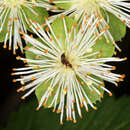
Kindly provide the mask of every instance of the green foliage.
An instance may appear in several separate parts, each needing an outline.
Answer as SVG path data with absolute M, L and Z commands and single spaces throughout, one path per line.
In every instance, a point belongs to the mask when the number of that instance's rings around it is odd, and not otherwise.
M 115 49 L 115 48 L 112 42 L 107 43 L 105 38 L 103 35 L 101 40 L 100 40 L 92 47 L 93 51 L 93 52 L 100 51 L 101 53 L 97 56 L 100 56 L 102 58 L 108 57 L 112 57 L 114 53 Z
M 59 116 L 55 114 L 57 113 L 51 113 L 52 109 L 40 109 L 39 111 L 35 111 L 34 107 L 37 105 L 36 100 L 33 100 L 29 103 L 23 104 L 18 112 L 12 114 L 12 115 L 9 120 L 8 124 L 6 128 L 1 128 L 1 130 L 45 130 L 53 130 L 51 129 L 58 130 L 65 130 L 69 129 L 74 130 L 100 130 L 129 130 L 130 128 L 130 114 L 129 109 L 130 111 L 130 105 L 129 100 L 130 102 L 130 97 L 122 97 L 116 101 L 114 97 L 107 97 L 107 96 L 103 99 L 102 104 L 98 104 L 98 109 L 99 110 L 95 111 L 90 108 L 88 113 L 83 109 L 82 113 L 83 117 L 81 120 L 78 116 L 76 125 L 71 122 L 64 121 L 64 125 L 62 127 L 59 123 Z
M 33 53 L 27 50 L 25 50 L 25 55 L 27 59 L 33 59 L 33 61 L 36 57 L 37 56 Z M 33 46 L 29 43 L 26 44 L 28 45 L 24 48 L 28 47 L 32 47 Z
M 89 98 L 92 103 L 96 104 L 98 102 L 96 101 L 101 101 L 101 96 L 95 92 L 94 93 L 91 91 L 90 90 L 88 87 L 88 85 L 84 83 L 85 84 L 82 84 L 82 86 L 86 94 Z M 96 87 L 102 95 L 103 97 L 104 91 L 104 90 L 100 88 L 99 89 L 97 85 L 94 85 L 95 89 Z M 102 82 L 103 84 L 103 80 L 98 77 L 94 76 L 95 75 L 90 75 L 91 77 L 96 79 L 97 80 Z M 82 83 L 83 81 L 80 79 L 78 80 Z M 88 103 L 87 99 L 86 102 Z M 84 96 L 84 98 L 85 98 L 85 97 Z
M 115 16 L 112 14 L 108 12 L 107 13 L 109 17 L 109 23 L 110 29 L 109 30 L 115 41 L 121 41 L 121 39 L 125 36 L 126 32 L 126 25 L 120 20 Z
M 47 81 L 49 82 L 45 82 L 38 87 L 35 92 L 36 95 L 38 99 L 38 101 L 40 101 L 43 95 L 49 87 L 51 82 L 52 81 Z M 52 107 L 55 105 L 50 106 L 51 103 L 58 88 L 59 87 L 61 86 L 55 86 L 52 92 L 51 93 L 51 97 L 50 95 L 45 106 L 43 107 Z M 57 101 L 56 105 L 57 104 L 60 102 L 60 96 L 59 94 Z

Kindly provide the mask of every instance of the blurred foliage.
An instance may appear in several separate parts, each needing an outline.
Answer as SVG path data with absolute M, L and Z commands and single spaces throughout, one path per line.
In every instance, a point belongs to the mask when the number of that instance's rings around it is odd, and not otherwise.
M 114 97 L 111 97 L 105 96 L 101 103 L 97 103 L 98 108 L 99 109 L 95 111 L 90 108 L 88 113 L 83 110 L 82 111 L 83 117 L 81 120 L 77 115 L 77 122 L 78 123 L 74 124 L 71 122 L 64 121 L 64 124 L 62 125 L 59 124 L 59 115 L 50 111 L 52 111 L 52 109 L 47 109 L 43 108 L 38 111 L 35 111 L 34 107 L 36 107 L 36 100 L 32 100 L 31 102 L 24 104 L 23 104 L 18 112 L 12 113 L 12 115 L 9 120 L 8 124 L 6 128 L 1 128 L 1 130 L 48 130 L 65 130 L 69 129 L 74 130 L 130 130 L 130 105 L 129 100 L 130 102 L 130 97 L 125 97 L 127 96 L 122 97 L 117 100 L 116 101 Z

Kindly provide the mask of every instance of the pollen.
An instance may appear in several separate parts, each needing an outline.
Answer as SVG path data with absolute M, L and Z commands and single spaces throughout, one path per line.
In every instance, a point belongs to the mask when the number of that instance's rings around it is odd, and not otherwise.
M 88 72 L 87 75 L 91 75 L 91 72 Z
M 122 79 L 126 77 L 125 73 L 124 75 L 123 73 L 121 76 Z
M 94 110 L 97 110 L 97 107 L 93 107 Z
M 46 86 L 48 84 L 45 82 L 44 81 L 43 86 Z
M 53 88 L 49 87 L 48 86 L 48 90 L 52 92 L 53 90 Z
M 63 89 L 67 92 L 68 90 L 68 88 Z
M 77 121 L 75 120 L 72 121 L 75 123 L 77 123 Z
M 49 0 L 50 3 L 53 3 L 53 0 Z
M 43 105 L 45 108 L 47 104 L 45 103 L 43 103 Z
M 63 122 L 61 120 L 60 125 L 63 125 Z
M 46 49 L 45 48 L 44 53 L 48 53 L 48 50 Z
M 13 82 L 16 82 L 16 79 L 13 79 Z
M 112 93 L 110 93 L 109 96 L 112 96 Z
M 82 109 L 84 105 L 82 104 L 80 104 L 80 106 Z
M 116 66 L 114 66 L 113 65 L 112 70 L 116 70 Z
M 61 18 L 64 19 L 64 15 L 61 15 Z
M 104 98 L 103 97 L 103 94 L 101 93 L 100 92 L 100 97 Z
M 31 80 L 35 80 L 35 77 L 32 77 Z
M 7 48 L 7 46 L 5 45 L 3 45 L 3 48 Z
M 21 90 L 22 89 L 17 89 L 17 92 L 20 92 Z
M 36 111 L 39 111 L 40 108 L 38 107 L 37 106 Z
M 23 100 L 26 98 L 23 96 L 20 98 Z
M 40 69 L 40 66 L 34 66 L 34 69 Z

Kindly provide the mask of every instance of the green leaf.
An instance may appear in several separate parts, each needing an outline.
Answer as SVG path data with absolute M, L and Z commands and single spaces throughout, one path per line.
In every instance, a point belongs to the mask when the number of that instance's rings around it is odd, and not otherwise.
M 36 58 L 36 54 L 33 53 L 25 49 L 25 55 L 27 59 L 31 59 L 35 60 Z M 28 42 L 25 48 L 28 47 L 26 48 L 31 47 L 33 46 L 29 43 Z M 29 62 L 28 64 L 30 64 Z
M 101 12 L 106 21 L 108 21 L 109 18 L 109 23 L 108 23 L 110 27 L 110 29 L 109 30 L 115 41 L 121 41 L 121 39 L 125 36 L 126 32 L 126 26 L 121 20 L 111 13 L 107 11 L 101 9 Z
M 23 11 L 26 12 L 26 17 L 32 20 L 33 21 L 37 22 L 41 25 L 45 22 L 45 18 L 48 17 L 48 13 L 47 12 L 44 8 L 40 7 L 37 7 L 33 8 L 33 9 L 36 14 L 33 14 L 32 11 L 30 11 L 27 7 L 23 6 L 22 7 Z M 30 28 L 26 21 L 24 17 L 23 16 L 25 27 L 26 25 L 27 30 L 29 30 L 31 32 L 33 32 L 32 29 L 30 29 Z
M 39 102 L 40 102 L 40 101 L 43 95 L 47 90 L 49 88 L 51 81 L 45 82 L 41 84 L 36 90 L 35 93 Z M 51 93 L 51 96 L 50 95 L 45 106 L 44 107 L 46 107 L 46 108 L 49 107 L 49 108 L 54 106 L 54 104 L 51 106 L 50 105 L 53 99 L 55 94 L 56 94 L 56 91 L 57 91 L 58 87 L 61 87 L 56 85 Z M 58 95 L 57 103 L 56 104 L 58 104 L 60 102 L 60 94 Z M 60 92 L 59 92 L 60 93 Z
M 112 14 L 108 12 L 107 12 L 109 16 L 109 23 L 110 29 L 109 30 L 113 37 L 115 41 L 121 41 L 121 39 L 125 36 L 126 32 L 126 25 L 118 18 Z
M 36 58 L 37 55 L 32 52 L 28 51 L 28 49 L 26 49 L 26 47 L 29 48 L 27 47 L 32 48 L 30 47 L 34 48 L 36 48 L 31 45 L 33 44 L 27 43 L 25 49 L 25 54 L 26 58 L 35 60 L 37 57 Z M 38 41 L 39 41 L 44 44 L 40 38 L 34 38 Z M 27 63 L 30 64 L 32 63 Z
M 51 129 L 58 130 L 65 130 L 69 129 L 74 130 L 99 130 L 129 130 L 130 128 L 130 111 L 130 105 L 129 100 L 130 102 L 130 97 L 127 97 L 125 96 L 115 100 L 115 98 L 114 97 L 110 97 L 112 98 L 106 96 L 101 103 L 98 104 L 98 109 L 99 110 L 95 111 L 91 109 L 90 108 L 88 113 L 83 109 L 82 111 L 83 119 L 77 118 L 77 124 L 72 124 L 74 123 L 65 121 L 64 125 L 62 127 L 59 123 L 59 116 L 52 112 L 51 113 L 51 109 L 40 109 L 40 111 L 35 111 L 36 103 L 37 105 L 36 100 L 32 100 L 31 102 L 24 104 L 23 104 L 18 112 L 12 113 L 12 115 L 9 120 L 8 124 L 6 128 L 1 128 L 1 130 L 37 130 L 35 129 L 41 130 L 45 129 L 46 130 L 53 130 Z M 65 112 L 64 115 L 65 117 Z
M 105 38 L 106 37 L 102 36 L 102 39 L 97 42 L 92 48 L 93 52 L 100 51 L 101 53 L 96 56 L 98 56 L 102 58 L 108 57 L 112 57 L 115 51 L 115 48 L 112 42 L 107 43 Z
M 96 101 L 101 101 L 101 99 L 102 97 L 94 91 L 94 93 L 89 89 L 87 84 L 83 83 L 82 79 L 79 79 L 78 77 L 79 82 L 80 80 L 81 85 L 83 88 L 86 94 L 92 103 L 96 104 L 98 102 Z M 103 85 L 104 83 L 104 81 L 100 78 L 93 75 L 91 75 L 89 76 L 97 80 L 102 82 Z M 96 85 L 93 86 L 98 90 L 99 90 L 99 91 L 102 95 L 103 97 L 104 91 L 104 90 L 100 88 Z M 86 102 L 88 103 L 87 99 Z M 91 80 L 90 83 L 91 85 Z M 85 100 L 85 97 L 84 98 Z
M 59 39 L 63 45 L 64 45 L 66 38 L 64 27 L 63 21 L 62 18 L 57 18 L 57 19 L 53 21 L 52 25 L 51 25 L 55 35 L 57 36 L 55 37 L 59 37 Z M 70 17 L 65 16 L 65 20 L 67 28 L 67 31 L 70 31 L 71 29 L 73 24 L 77 24 L 76 23 L 73 18 L 68 18 Z

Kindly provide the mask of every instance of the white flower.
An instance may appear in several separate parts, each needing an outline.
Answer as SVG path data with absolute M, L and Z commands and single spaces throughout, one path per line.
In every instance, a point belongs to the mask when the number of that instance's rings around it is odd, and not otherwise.
M 7 22 L 7 27 L 4 42 L 4 46 L 2 47 L 6 48 L 7 46 L 7 41 L 9 37 L 9 50 L 11 50 L 12 46 L 12 42 L 13 44 L 13 53 L 15 54 L 18 47 L 18 45 L 23 53 L 23 47 L 20 35 L 20 31 L 27 33 L 27 29 L 25 23 L 29 25 L 30 24 L 27 16 L 25 10 L 24 11 L 22 7 L 26 7 L 29 10 L 34 14 L 39 17 L 39 13 L 38 15 L 36 11 L 34 11 L 35 6 L 36 7 L 43 7 L 47 9 L 51 8 L 53 7 L 46 2 L 44 2 L 39 0 L 38 2 L 35 0 L 0 0 L 0 32 L 1 32 L 5 29 L 5 25 Z M 12 41 L 12 37 L 13 36 L 14 36 Z
M 104 11 L 107 16 L 107 22 L 104 18 L 102 21 L 99 27 L 98 26 L 99 33 L 105 25 L 106 26 L 112 21 L 109 21 L 109 15 L 108 17 L 107 12 L 109 12 L 116 16 L 118 18 L 129 27 L 130 27 L 130 14 L 129 16 L 130 10 L 130 3 L 126 0 L 53 0 L 53 3 L 56 4 L 61 4 L 65 6 L 67 4 L 71 5 L 70 6 L 69 8 L 68 5 L 63 13 L 63 14 L 71 16 L 74 16 L 80 24 L 84 17 L 90 18 L 88 17 L 93 16 L 93 19 L 96 19 L 98 16 L 99 18 L 103 17 L 101 11 L 104 10 Z M 121 51 L 119 47 L 116 45 L 114 40 L 112 36 L 108 30 L 104 33 L 104 35 L 106 38 L 107 42 L 113 42 L 113 43 L 118 50 Z M 68 10 L 67 8 L 68 6 Z
M 102 19 L 100 21 L 97 19 L 93 22 L 92 18 L 89 19 L 88 23 L 83 22 L 81 27 L 77 33 L 76 31 L 76 26 L 77 25 L 73 24 L 71 31 L 68 32 L 65 18 L 62 15 L 63 24 L 66 38 L 64 44 L 59 37 L 57 38 L 51 26 L 47 19 L 46 22 L 47 26 L 46 33 L 38 23 L 34 23 L 30 21 L 32 24 L 31 28 L 32 28 L 34 32 L 38 35 L 41 40 L 37 40 L 30 36 L 24 33 L 23 35 L 25 40 L 30 43 L 34 47 L 26 47 L 26 50 L 36 55 L 36 59 L 32 59 L 24 58 L 18 56 L 17 59 L 23 61 L 29 65 L 22 68 L 14 68 L 12 75 L 21 75 L 21 78 L 15 79 L 14 78 L 13 82 L 20 81 L 23 86 L 17 90 L 18 92 L 30 89 L 22 98 L 23 100 L 28 96 L 34 91 L 41 85 L 48 82 L 51 84 L 49 86 L 43 94 L 38 106 L 37 111 L 42 105 L 46 106 L 47 103 L 50 96 L 54 97 L 48 107 L 54 107 L 53 112 L 57 109 L 57 113 L 60 113 L 60 124 L 63 124 L 63 114 L 66 107 L 66 114 L 67 120 L 73 120 L 75 124 L 76 122 L 75 107 L 76 105 L 79 116 L 82 117 L 81 110 L 83 106 L 87 109 L 85 110 L 88 111 L 88 103 L 94 110 L 98 109 L 94 106 L 89 97 L 84 90 L 83 85 L 88 88 L 89 92 L 95 93 L 102 97 L 103 97 L 103 93 L 99 92 L 99 88 L 107 92 L 111 97 L 112 93 L 104 87 L 103 81 L 93 77 L 94 76 L 99 77 L 99 78 L 117 85 L 116 82 L 123 81 L 124 75 L 115 74 L 110 71 L 115 69 L 115 67 L 104 63 L 105 62 L 117 62 L 125 60 L 126 58 L 121 59 L 116 57 L 104 58 L 100 58 L 96 56 L 102 52 L 98 51 L 94 53 L 92 48 L 95 43 L 100 36 L 105 32 L 107 27 L 104 28 L 104 31 L 97 36 L 94 33 L 96 28 L 96 24 L 100 22 Z M 50 94 L 55 90 L 55 95 Z M 57 106 L 58 99 L 60 96 L 60 100 Z

